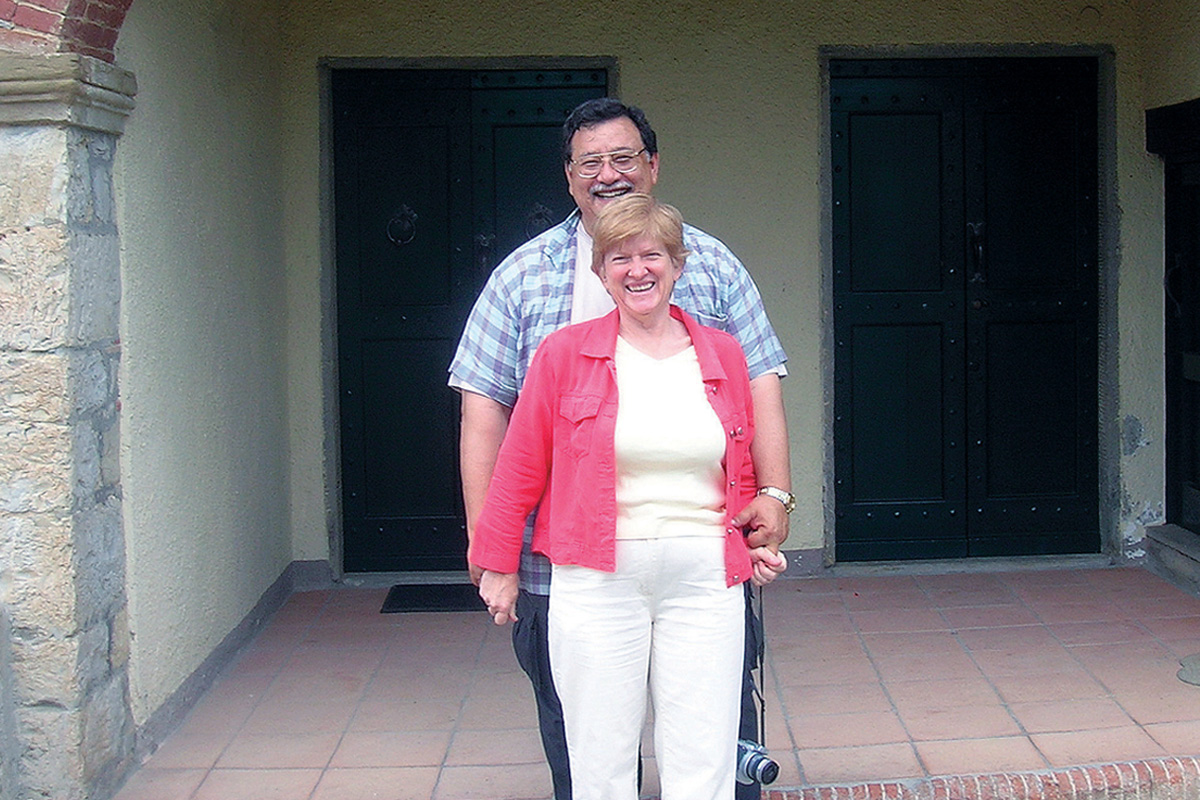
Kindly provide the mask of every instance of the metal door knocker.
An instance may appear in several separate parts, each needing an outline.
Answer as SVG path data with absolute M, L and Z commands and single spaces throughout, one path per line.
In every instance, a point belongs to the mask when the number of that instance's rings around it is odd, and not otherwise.
M 387 222 L 386 229 L 387 238 L 396 246 L 400 246 L 410 243 L 415 237 L 418 214 L 406 205 L 402 205 L 399 211 Z

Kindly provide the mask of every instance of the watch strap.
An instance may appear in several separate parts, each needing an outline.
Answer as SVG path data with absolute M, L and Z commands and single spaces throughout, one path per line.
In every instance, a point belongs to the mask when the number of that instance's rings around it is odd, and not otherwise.
M 757 494 L 769 496 L 783 504 L 786 513 L 790 514 L 793 510 L 795 505 L 795 498 L 793 494 L 777 487 L 771 486 L 765 486 L 758 489 Z

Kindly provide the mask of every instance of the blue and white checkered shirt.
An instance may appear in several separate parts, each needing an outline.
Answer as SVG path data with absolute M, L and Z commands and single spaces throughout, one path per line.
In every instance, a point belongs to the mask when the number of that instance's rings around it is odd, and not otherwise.
M 578 212 L 518 248 L 496 267 L 483 289 L 469 317 L 449 371 L 451 386 L 479 393 L 507 406 L 514 406 L 535 351 L 545 337 L 570 323 L 579 218 Z M 767 318 L 759 291 L 742 264 L 722 242 L 694 227 L 684 225 L 684 244 L 688 253 L 684 270 L 674 288 L 672 301 L 705 325 L 725 330 L 740 341 L 746 356 L 751 379 L 773 371 L 785 374 L 786 355 Z M 530 551 L 532 517 L 526 527 L 520 570 L 521 588 L 536 594 L 549 594 L 550 561 Z

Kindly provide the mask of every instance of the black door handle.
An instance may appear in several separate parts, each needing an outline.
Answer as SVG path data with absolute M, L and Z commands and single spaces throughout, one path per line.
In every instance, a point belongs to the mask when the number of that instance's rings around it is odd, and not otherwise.
M 985 222 L 967 222 L 968 236 L 968 244 L 971 253 L 973 273 L 970 279 L 970 283 L 986 283 L 984 240 L 985 228 Z

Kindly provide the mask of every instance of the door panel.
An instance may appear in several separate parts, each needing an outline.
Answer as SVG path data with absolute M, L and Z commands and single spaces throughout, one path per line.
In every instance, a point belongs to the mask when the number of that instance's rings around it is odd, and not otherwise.
M 835 426 L 837 558 L 902 558 L 916 540 L 923 555 L 963 555 L 965 485 L 960 456 L 963 438 L 961 266 L 951 254 L 962 245 L 962 142 L 960 117 L 954 115 L 954 88 L 941 79 L 902 81 L 845 78 L 833 94 L 835 357 Z
M 1099 550 L 1098 497 L 1096 299 L 1097 295 L 1097 217 L 1096 88 L 1094 62 L 1086 59 L 1034 59 L 999 63 L 991 74 L 964 78 L 967 171 L 966 202 L 968 223 L 975 226 L 969 246 L 966 303 L 968 362 L 968 550 L 973 556 L 1092 552 Z
M 370 435 L 363 440 L 364 515 L 373 520 L 393 520 L 410 516 L 412 509 L 454 509 L 458 501 L 454 485 L 427 479 L 429 463 L 454 463 L 457 441 L 443 411 L 435 416 L 436 424 L 412 425 L 412 415 L 395 413 L 396 409 L 422 409 L 429 405 L 429 399 L 444 391 L 444 380 L 438 371 L 429 369 L 426 362 L 453 355 L 452 341 L 445 338 L 368 339 L 362 346 L 363 378 L 363 417 L 370 422 Z M 421 552 L 421 541 L 407 541 L 412 537 L 396 536 L 396 551 Z M 453 519 L 453 513 L 443 513 L 443 517 Z
M 854 359 L 851 371 L 855 389 L 852 416 L 854 439 L 852 444 L 854 497 L 867 502 L 912 501 L 937 501 L 944 498 L 944 468 L 940 445 L 942 438 L 942 395 L 926 391 L 929 385 L 939 385 L 944 371 L 941 355 L 942 326 L 935 325 L 859 325 L 852 331 Z M 902 459 L 909 468 L 898 471 L 894 465 Z
M 1168 491 L 1168 502 L 1175 507 L 1176 520 L 1191 531 L 1200 533 L 1200 162 L 1172 167 L 1168 203 L 1170 207 L 1169 251 L 1175 273 L 1171 277 L 1180 288 L 1174 317 L 1169 323 L 1169 382 L 1179 397 L 1170 427 L 1169 441 L 1183 452 L 1171 460 L 1174 467 Z
M 836 549 L 838 560 L 907 559 L 1098 550 L 1096 433 L 1096 179 L 1094 63 L 1086 59 L 956 60 L 835 62 L 831 65 L 834 260 Z
M 988 113 L 975 120 L 981 126 L 982 140 L 978 157 L 986 172 L 982 189 L 985 195 L 981 213 L 986 222 L 985 235 L 989 244 L 984 265 L 990 290 L 1072 289 L 1077 285 L 1075 270 L 1074 193 L 1079 189 L 1075 173 L 1077 158 L 1072 147 L 1077 133 L 1071 117 L 1065 114 Z
M 452 150 L 451 130 L 443 125 L 416 128 L 382 124 L 361 131 L 363 156 L 370 159 L 373 168 L 359 171 L 353 195 L 338 198 L 340 203 L 351 203 L 354 214 L 350 219 L 359 247 L 360 276 L 358 301 L 363 307 L 426 306 L 447 306 L 450 302 L 454 277 L 452 261 L 446 257 L 450 250 L 451 184 L 447 154 Z
M 466 544 L 458 470 L 458 400 L 446 383 L 446 371 L 469 310 L 493 266 L 515 246 L 565 217 L 574 206 L 565 188 L 558 143 L 563 117 L 580 101 L 605 94 L 605 71 L 578 72 L 346 69 L 332 72 L 339 386 L 344 567 L 347 572 L 464 569 Z
M 863 254 L 865 258 L 852 258 L 851 280 L 853 292 L 938 291 L 942 288 L 941 247 L 943 217 L 941 211 L 942 194 L 939 184 L 941 155 L 940 114 L 885 116 L 858 115 L 849 119 L 849 159 L 852 164 L 850 193 L 855 202 L 850 208 L 851 245 L 854 255 Z M 897 206 L 897 197 L 903 197 L 905 202 Z
M 1079 491 L 1072 403 L 1045 403 L 1045 397 L 1074 398 L 1077 391 L 1076 353 L 1071 345 L 1077 335 L 1069 322 L 1021 323 L 994 322 L 987 327 L 987 375 L 983 436 L 988 443 L 984 468 L 986 497 L 1027 497 L 1042 494 L 1072 494 Z M 1039 458 L 1029 459 L 1030 453 L 1040 453 Z

